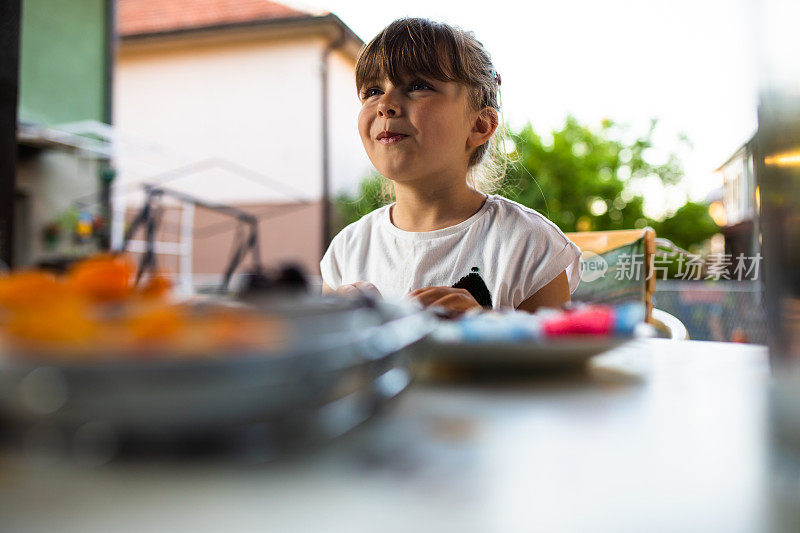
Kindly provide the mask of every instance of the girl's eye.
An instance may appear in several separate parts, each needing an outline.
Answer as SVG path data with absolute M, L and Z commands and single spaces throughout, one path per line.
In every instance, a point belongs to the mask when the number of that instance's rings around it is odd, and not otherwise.
M 369 88 L 365 90 L 364 90 L 362 94 L 362 99 L 366 99 L 379 93 L 379 89 L 375 88 Z
M 411 91 L 424 90 L 428 89 L 432 89 L 432 87 L 427 83 L 423 81 L 419 80 L 411 83 L 409 87 Z

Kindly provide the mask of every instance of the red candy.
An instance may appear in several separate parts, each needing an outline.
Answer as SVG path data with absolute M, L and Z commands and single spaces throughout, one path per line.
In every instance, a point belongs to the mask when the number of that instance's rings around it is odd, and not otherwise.
M 610 335 L 614 333 L 615 316 L 613 307 L 595 305 L 589 307 L 579 308 L 546 320 L 543 325 L 544 336 L 551 337 L 573 335 Z

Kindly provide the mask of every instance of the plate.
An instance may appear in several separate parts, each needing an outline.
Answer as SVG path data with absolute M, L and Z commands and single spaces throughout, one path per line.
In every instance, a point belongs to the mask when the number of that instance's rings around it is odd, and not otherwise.
M 424 361 L 451 365 L 490 368 L 524 368 L 528 369 L 545 368 L 566 368 L 582 366 L 591 358 L 634 340 L 630 337 L 593 337 L 581 336 L 525 342 L 470 342 L 425 340 L 418 346 L 418 355 Z

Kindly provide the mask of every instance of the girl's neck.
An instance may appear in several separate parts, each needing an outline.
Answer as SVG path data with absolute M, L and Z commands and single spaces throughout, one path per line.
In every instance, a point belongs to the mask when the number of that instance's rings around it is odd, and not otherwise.
M 441 185 L 433 189 L 422 190 L 396 181 L 394 185 L 396 202 L 390 210 L 391 223 L 400 229 L 413 232 L 432 231 L 449 227 L 457 224 L 467 219 L 481 209 L 488 196 L 470 187 L 464 182 L 454 185 Z

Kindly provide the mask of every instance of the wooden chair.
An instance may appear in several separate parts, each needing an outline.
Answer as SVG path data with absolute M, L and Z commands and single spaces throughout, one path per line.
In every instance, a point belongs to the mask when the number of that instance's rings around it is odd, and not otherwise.
M 652 298 L 655 288 L 654 260 L 656 251 L 656 234 L 654 228 L 646 227 L 641 229 L 566 233 L 567 237 L 578 246 L 584 254 L 584 261 L 594 261 L 595 256 L 599 256 L 608 266 L 608 270 L 599 278 L 588 281 L 582 281 L 573 296 L 573 300 L 609 303 L 636 300 L 645 302 L 645 322 L 654 323 Z M 635 267 L 629 280 L 625 272 L 620 280 L 620 271 L 625 267 Z

